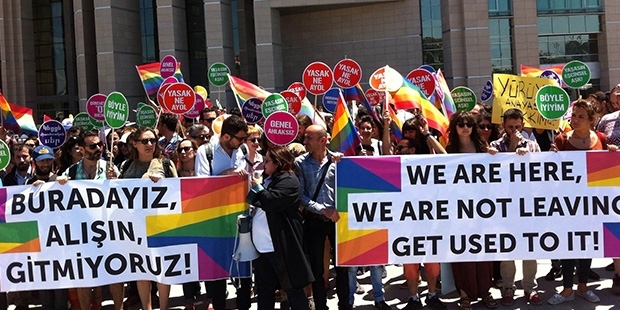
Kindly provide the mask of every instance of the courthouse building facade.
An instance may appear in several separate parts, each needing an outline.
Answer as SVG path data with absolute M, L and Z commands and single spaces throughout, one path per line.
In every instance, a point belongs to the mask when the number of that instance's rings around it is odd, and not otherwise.
M 466 85 L 478 93 L 495 72 L 520 74 L 520 65 L 544 67 L 576 59 L 586 62 L 592 70 L 592 89 L 607 90 L 620 81 L 620 1 L 602 0 L 254 0 L 2 0 L 0 7 L 0 87 L 9 101 L 35 109 L 38 122 L 43 114 L 53 115 L 83 112 L 87 98 L 96 93 L 122 92 L 133 106 L 146 98 L 134 65 L 158 61 L 166 55 L 174 55 L 180 63 L 185 81 L 192 86 L 201 85 L 208 88 L 212 99 L 218 99 L 226 106 L 233 106 L 233 97 L 228 87 L 218 88 L 208 84 L 207 69 L 212 63 L 223 62 L 231 68 L 233 74 L 273 91 L 281 91 L 293 82 L 300 81 L 303 70 L 312 61 L 322 61 L 331 66 L 346 57 L 356 60 L 363 68 L 362 87 L 367 88 L 369 73 L 386 64 L 405 74 L 424 63 L 442 69 L 451 87 Z

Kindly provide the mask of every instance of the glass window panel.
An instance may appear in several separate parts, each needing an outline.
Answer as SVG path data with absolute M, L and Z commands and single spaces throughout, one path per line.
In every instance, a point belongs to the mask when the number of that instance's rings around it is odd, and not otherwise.
M 559 17 L 554 17 L 552 20 L 552 27 L 553 33 L 567 33 L 569 32 L 568 23 L 568 16 L 557 16 Z
M 570 16 L 568 17 L 569 31 L 571 33 L 579 33 L 584 32 L 586 31 L 585 22 L 585 16 L 581 15 L 582 16 Z
M 586 15 L 585 18 L 585 32 L 599 32 L 601 31 L 600 22 L 600 16 L 598 15 Z
M 552 32 L 551 19 L 550 17 L 539 17 L 538 20 L 538 30 L 539 34 L 551 34 Z

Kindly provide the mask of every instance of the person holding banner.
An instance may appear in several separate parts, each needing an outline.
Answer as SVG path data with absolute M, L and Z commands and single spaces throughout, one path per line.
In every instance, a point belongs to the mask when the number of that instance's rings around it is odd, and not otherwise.
M 299 209 L 300 197 L 300 183 L 294 171 L 294 157 L 285 146 L 276 146 L 268 150 L 265 155 L 264 172 L 266 178 L 263 183 L 261 178 L 252 178 L 252 188 L 248 196 L 248 202 L 256 208 L 253 216 L 252 233 L 252 240 L 260 254 L 258 258 L 254 260 L 256 286 L 258 295 L 258 310 L 274 309 L 276 289 L 280 288 L 286 291 L 291 310 L 309 310 L 309 305 L 304 290 L 305 286 L 314 281 L 311 269 L 303 250 L 303 219 Z
M 328 266 L 324 266 L 324 256 L 325 238 L 329 238 L 330 244 L 335 246 L 335 223 L 341 218 L 335 206 L 335 160 L 339 159 L 338 155 L 328 150 L 328 135 L 326 129 L 319 125 L 311 125 L 305 130 L 304 143 L 307 153 L 296 158 L 295 164 L 299 173 L 299 178 L 301 186 L 301 204 L 307 211 L 304 227 L 304 241 L 315 281 L 311 282 L 316 310 L 327 310 L 326 289 L 323 280 L 323 272 Z M 348 268 L 336 266 L 336 292 L 338 296 L 338 309 L 343 310 L 349 310 L 353 308 L 349 303 Z
M 119 173 L 115 166 L 112 165 L 108 167 L 106 161 L 101 158 L 104 150 L 104 144 L 100 139 L 98 130 L 81 132 L 77 139 L 77 144 L 79 148 L 79 152 L 83 155 L 81 160 L 66 169 L 56 180 L 59 184 L 64 185 L 70 180 L 100 180 L 117 178 Z M 81 310 L 89 310 L 93 301 L 93 292 L 96 306 L 101 305 L 101 287 L 85 287 L 76 289 L 79 301 L 79 306 Z M 124 283 L 109 284 L 109 289 L 113 299 L 115 308 L 117 310 L 123 309 L 124 288 Z
M 617 146 L 613 144 L 609 144 L 605 134 L 601 132 L 594 132 L 591 129 L 596 119 L 594 104 L 585 100 L 580 99 L 573 105 L 571 117 L 571 123 L 572 130 L 557 136 L 554 143 L 551 148 L 552 151 L 597 150 L 608 150 L 614 152 L 618 150 Z M 593 303 L 597 303 L 601 300 L 593 291 L 588 290 L 587 283 L 591 265 L 592 259 L 561 259 L 563 281 L 562 279 L 564 289 L 548 300 L 548 304 L 555 305 L 574 300 L 575 295 L 579 296 Z M 573 276 L 576 264 L 577 266 L 578 285 L 576 291 L 573 290 Z M 617 283 L 614 278 L 614 288 Z
M 135 178 L 150 178 L 154 183 L 165 177 L 177 177 L 177 172 L 173 164 L 167 159 L 163 159 L 163 155 L 160 146 L 157 142 L 157 135 L 153 129 L 149 128 L 140 128 L 129 137 L 131 141 L 130 158 L 121 164 L 120 178 L 126 179 Z M 144 280 L 137 281 L 138 293 L 144 310 L 152 310 L 151 297 L 151 282 Z M 157 283 L 157 287 L 159 292 L 159 303 L 161 309 L 167 309 L 170 289 L 170 285 L 161 283 Z
M 463 310 L 472 310 L 471 302 L 480 298 L 487 308 L 492 309 L 497 308 L 498 304 L 494 299 L 489 292 L 492 284 L 493 266 L 493 262 L 460 262 L 456 263 L 452 263 L 452 268 L 455 285 L 460 295 L 460 308 Z M 472 114 L 468 112 L 461 111 L 452 115 L 449 126 L 449 143 L 445 149 L 450 153 L 481 153 L 488 152 L 488 145 L 479 134 L 477 128 L 475 120 Z
M 491 142 L 489 153 L 494 154 L 497 152 L 515 152 L 519 155 L 524 155 L 529 152 L 541 152 L 540 147 L 536 141 L 530 140 L 523 137 L 521 133 L 524 126 L 524 117 L 522 111 L 514 108 L 505 111 L 502 120 L 502 126 L 505 132 L 500 139 Z M 522 284 L 524 290 L 524 294 L 531 305 L 538 305 L 542 304 L 542 300 L 535 289 L 537 285 L 536 280 L 537 265 L 536 260 L 522 260 L 523 277 Z M 516 288 L 514 281 L 516 270 L 515 261 L 502 261 L 500 267 L 500 271 L 503 283 L 501 304 L 508 307 L 514 303 L 514 295 Z
M 413 117 L 406 120 L 403 124 L 401 129 L 403 137 L 415 141 L 414 147 L 416 151 L 416 154 L 446 154 L 446 150 L 444 148 L 439 142 L 436 137 L 432 134 L 428 125 L 428 122 L 421 112 L 416 112 Z
M 492 115 L 484 110 L 482 110 L 476 118 L 476 122 L 478 127 L 478 132 L 482 138 L 484 140 L 488 143 L 495 140 L 499 139 L 500 130 L 496 124 L 492 124 Z

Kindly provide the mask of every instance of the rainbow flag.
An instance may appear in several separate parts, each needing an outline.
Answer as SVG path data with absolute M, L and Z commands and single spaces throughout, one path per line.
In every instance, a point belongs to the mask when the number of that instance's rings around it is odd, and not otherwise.
M 448 85 L 443 74 L 440 68 L 434 75 L 436 76 L 436 80 L 443 94 L 443 100 L 440 100 L 442 109 L 444 114 L 448 119 L 456 112 L 456 108 Z
M 614 154 L 614 152 L 586 152 L 587 185 L 591 187 L 618 186 L 620 185 L 620 161 L 620 157 Z
M 38 232 L 38 226 L 36 221 L 6 223 L 6 203 L 0 204 L 0 254 L 7 253 L 34 252 L 39 252 L 41 251 Z M 0 201 L 6 202 L 7 198 L 7 193 L 6 188 L 0 188 Z M 0 107 L 3 105 L 2 100 L 0 100 Z
M 397 116 L 396 112 L 392 106 L 393 105 L 388 105 L 388 110 L 392 121 L 390 125 L 391 132 L 397 140 L 399 140 L 403 138 L 402 129 L 403 124 L 401 120 Z
M 237 77 L 228 74 L 229 84 L 231 88 L 237 99 L 239 106 L 242 106 L 245 101 L 251 98 L 257 98 L 263 101 L 267 96 L 271 95 L 271 93 L 249 82 Z
M 545 70 L 551 70 L 555 72 L 560 78 L 561 79 L 562 75 L 562 71 L 564 67 L 564 65 L 552 65 L 549 67 L 545 68 L 541 68 L 523 65 L 522 64 L 520 68 L 521 72 L 521 76 L 530 77 L 534 77 L 538 78 Z M 565 81 L 561 80 L 561 85 L 562 83 L 561 87 L 565 88 L 569 87 L 563 82 Z
M 330 144 L 330 150 L 340 152 L 347 156 L 353 156 L 357 155 L 357 149 L 361 143 L 361 139 L 348 111 L 342 92 L 340 92 L 334 116 L 334 122 Z
M 156 95 L 159 88 L 164 80 L 161 76 L 159 71 L 160 69 L 160 62 L 155 62 L 153 63 L 145 64 L 136 66 L 138 73 L 144 88 L 147 95 Z M 183 76 L 180 69 L 182 64 L 179 61 L 177 64 L 177 69 L 174 76 L 179 82 L 184 82 Z
M 2 113 L 2 123 L 5 128 L 17 132 L 21 132 L 27 134 L 38 134 L 38 130 L 34 121 L 33 114 L 33 110 L 29 108 L 14 104 L 8 102 L 6 98 L 0 93 L 0 109 Z
M 391 93 L 392 99 L 396 109 L 405 109 L 418 108 L 427 119 L 429 126 L 439 131 L 443 137 L 447 137 L 447 132 L 449 125 L 449 119 L 439 111 L 417 87 L 407 80 L 403 78 L 403 85 L 395 93 Z
M 368 101 L 364 93 L 364 92 L 359 83 L 354 87 L 343 89 L 343 96 L 346 101 L 350 101 L 354 100 L 362 103 L 370 116 L 381 126 L 383 123 L 373 108 Z
M 247 100 L 251 98 L 257 98 L 263 101 L 267 96 L 271 95 L 271 93 L 255 85 L 240 78 L 228 74 L 229 80 L 229 84 L 236 98 L 240 107 Z M 324 120 L 320 114 L 312 105 L 307 98 L 304 98 L 301 103 L 301 108 L 298 114 L 303 114 L 307 115 L 312 119 L 313 123 L 327 128 L 327 126 Z
M 178 214 L 147 216 L 146 221 L 148 247 L 160 247 L 183 244 L 194 243 L 198 245 L 199 273 L 199 280 L 227 279 L 230 275 L 229 271 L 236 239 L 237 216 L 247 210 L 248 206 L 245 200 L 248 190 L 247 181 L 234 176 L 218 176 L 216 177 L 184 179 L 180 179 L 182 213 Z M 235 266 L 232 276 L 251 277 L 250 263 L 240 263 L 238 274 Z

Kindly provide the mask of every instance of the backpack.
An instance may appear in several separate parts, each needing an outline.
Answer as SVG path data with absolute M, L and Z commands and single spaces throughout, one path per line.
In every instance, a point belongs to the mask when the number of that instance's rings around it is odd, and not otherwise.
M 212 143 L 207 141 L 206 146 L 206 155 L 209 165 L 209 170 L 212 174 L 213 169 L 212 168 L 212 163 L 214 155 L 214 147 Z M 247 145 L 243 144 L 240 147 L 241 150 L 244 155 L 244 156 L 248 154 L 248 150 Z

